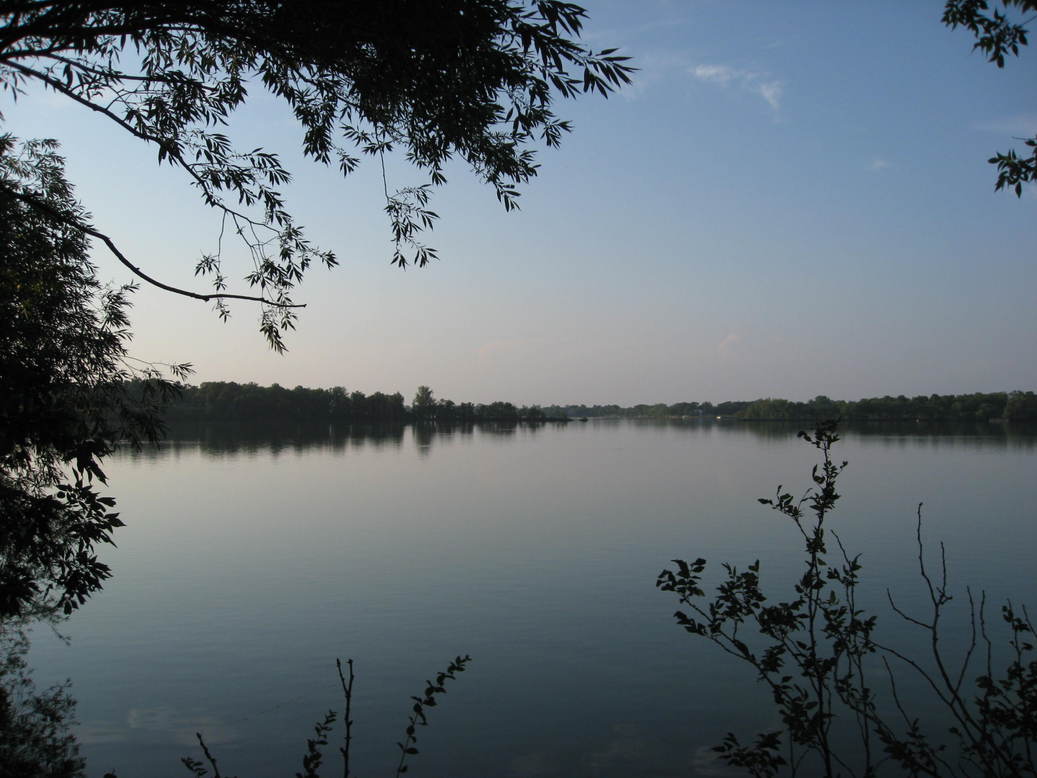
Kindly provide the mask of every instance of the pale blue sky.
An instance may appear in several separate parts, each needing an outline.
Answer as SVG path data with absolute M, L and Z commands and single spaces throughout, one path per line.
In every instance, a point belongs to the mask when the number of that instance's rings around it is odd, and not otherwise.
M 222 325 L 205 304 L 143 288 L 136 297 L 134 354 L 144 359 L 194 362 L 197 380 L 230 380 L 404 392 L 409 399 L 419 383 L 457 400 L 539 403 L 663 402 L 827 395 L 844 399 L 881 395 L 1037 389 L 1037 195 L 995 193 L 988 156 L 1037 131 L 1037 57 L 1032 49 L 1000 71 L 971 50 L 969 35 L 940 25 L 941 0 L 842 2 L 587 0 L 591 45 L 621 47 L 641 69 L 632 87 L 606 101 L 589 97 L 559 107 L 577 126 L 558 151 L 544 152 L 542 175 L 524 190 L 521 212 L 505 214 L 490 191 L 457 168 L 432 205 L 443 216 L 430 240 L 442 259 L 424 270 L 392 268 L 378 169 L 370 165 L 347 180 L 300 160 L 297 131 L 271 98 L 257 96 L 228 133 L 246 147 L 260 145 L 282 153 L 297 173 L 288 200 L 312 239 L 337 252 L 343 264 L 333 271 L 314 268 L 296 296 L 308 304 L 285 357 L 270 353 L 256 329 L 256 312 L 246 304 L 233 305 L 231 323 Z M 155 167 L 155 152 L 52 96 L 32 95 L 1 108 L 13 133 L 62 139 L 71 175 L 98 228 L 112 235 L 133 259 L 163 281 L 205 291 L 191 273 L 198 254 L 214 249 L 219 220 L 200 205 L 181 173 Z M 121 283 L 129 276 L 97 251 L 105 277 Z M 393 183 L 414 182 L 399 162 L 389 163 Z M 241 277 L 249 268 L 228 256 L 228 276 Z

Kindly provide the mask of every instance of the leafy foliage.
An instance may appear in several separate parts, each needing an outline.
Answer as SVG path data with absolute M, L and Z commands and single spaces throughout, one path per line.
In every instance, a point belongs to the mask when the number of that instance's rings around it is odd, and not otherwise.
M 998 177 L 995 188 L 999 190 L 1007 188 L 1015 191 L 1017 197 L 1021 197 L 1024 184 L 1037 181 L 1037 136 L 1024 141 L 1025 145 L 1031 150 L 1029 156 L 1020 156 L 1013 150 L 1003 153 L 999 153 L 988 160 L 991 164 L 996 164 L 998 171 Z
M 977 38 L 973 48 L 982 52 L 988 57 L 988 61 L 995 64 L 1000 68 L 1004 67 L 1007 53 L 1018 57 L 1020 48 L 1028 43 L 1026 28 L 1023 23 L 1013 22 L 1003 13 L 995 8 L 992 14 L 988 15 L 989 5 L 986 0 L 947 0 L 942 19 L 943 23 L 953 29 L 961 25 L 968 30 Z M 1037 3 L 1033 0 L 1001 0 L 1006 9 L 1015 6 L 1024 12 L 1037 12 Z
M 21 623 L 14 621 L 0 622 L 0 775 L 22 778 L 81 778 L 86 762 L 78 755 L 78 744 L 68 730 L 74 722 L 74 701 L 69 696 L 65 684 L 39 692 L 34 685 L 25 657 L 30 645 Z
M 457 674 L 463 672 L 471 659 L 469 655 L 455 657 L 445 670 L 436 674 L 435 681 L 427 681 L 422 695 L 412 697 L 413 703 L 403 741 L 397 743 L 400 755 L 394 775 L 398 777 L 408 771 L 408 758 L 418 754 L 416 730 L 418 726 L 428 726 L 426 710 L 439 704 L 436 698 L 446 693 L 446 681 L 455 679 Z M 314 736 L 307 740 L 307 751 L 303 758 L 303 772 L 296 774 L 296 778 L 320 778 L 320 769 L 323 764 L 323 749 L 328 743 L 329 735 L 338 719 L 337 711 L 330 710 L 314 725 Z M 347 663 L 347 673 L 343 672 L 341 660 L 335 660 L 346 707 L 343 714 L 344 730 L 343 744 L 339 750 L 343 760 L 343 777 L 350 778 L 350 750 L 353 723 L 351 710 L 353 686 L 355 678 L 353 660 L 349 659 Z M 205 757 L 203 761 L 184 756 L 181 761 L 196 778 L 206 778 L 211 767 L 213 778 L 222 778 L 217 762 L 199 732 L 196 736 Z
M 111 497 L 101 496 L 96 485 L 105 483 L 102 461 L 120 439 L 136 443 L 156 437 L 162 431 L 157 409 L 177 389 L 155 365 L 135 364 L 125 351 L 129 337 L 127 312 L 131 287 L 104 289 L 96 279 L 84 235 L 69 223 L 86 219 L 63 175 L 63 162 L 54 142 L 35 141 L 19 145 L 9 136 L 0 136 L 0 315 L 0 501 L 5 519 L 0 525 L 0 618 L 56 605 L 68 613 L 98 589 L 111 572 L 94 554 L 96 544 L 111 542 L 111 532 L 122 524 Z M 185 377 L 190 366 L 170 366 L 175 376 Z
M 403 741 L 396 743 L 401 753 L 395 774 L 397 778 L 408 771 L 407 761 L 410 756 L 418 754 L 416 730 L 418 726 L 428 726 L 426 710 L 438 704 L 437 697 L 446 693 L 445 684 L 447 680 L 454 680 L 457 674 L 464 671 L 471 660 L 469 655 L 455 657 L 446 670 L 436 674 L 435 681 L 427 681 L 422 695 L 411 697 L 413 703 Z
M 253 89 L 260 86 L 287 104 L 302 131 L 305 155 L 348 176 L 365 156 L 381 161 L 384 181 L 384 155 L 399 149 L 428 182 L 383 191 L 394 244 L 392 263 L 426 265 L 437 253 L 419 239 L 438 217 L 428 206 L 432 188 L 445 183 L 445 164 L 456 156 L 492 188 L 506 210 L 517 207 L 520 186 L 537 174 L 535 145 L 557 146 L 571 125 L 554 114 L 553 101 L 591 91 L 605 96 L 629 80 L 630 65 L 612 49 L 594 51 L 577 43 L 587 13 L 579 6 L 558 0 L 397 0 L 390 2 L 319 0 L 200 0 L 148 3 L 32 2 L 0 0 L 0 88 L 16 94 L 30 84 L 42 85 L 109 120 L 124 131 L 156 147 L 159 161 L 181 168 L 206 203 L 223 214 L 224 228 L 240 237 L 253 265 L 245 280 L 260 293 L 262 331 L 275 349 L 284 349 L 282 333 L 294 325 L 296 307 L 290 293 L 312 262 L 335 265 L 334 253 L 310 245 L 279 192 L 292 176 L 277 156 L 262 149 L 239 150 L 222 130 Z M 221 246 L 197 262 L 197 273 L 212 277 L 214 294 L 193 296 L 212 300 L 225 317 L 227 297 Z M 144 275 L 109 243 L 109 247 L 134 271 Z
M 676 568 L 661 571 L 656 584 L 661 590 L 675 593 L 686 610 L 676 611 L 675 620 L 688 632 L 706 639 L 753 667 L 771 694 L 784 729 L 762 733 L 748 745 L 729 732 L 715 750 L 730 764 L 759 777 L 788 774 L 876 776 L 886 763 L 911 776 L 1008 776 L 1037 775 L 1033 746 L 1037 716 L 1037 659 L 1033 658 L 1035 630 L 1027 614 L 1008 603 L 1001 612 L 1010 632 L 1008 665 L 999 676 L 993 669 L 993 647 L 985 621 L 985 597 L 977 605 L 969 591 L 972 636 L 959 666 L 952 666 L 940 641 L 941 618 L 949 601 L 945 561 L 941 553 L 941 577 L 934 580 L 927 569 L 921 534 L 921 510 L 919 506 L 917 538 L 920 575 L 926 585 L 931 610 L 927 617 L 910 616 L 889 597 L 894 613 L 924 633 L 931 650 L 928 665 L 882 643 L 876 636 L 877 618 L 859 606 L 856 593 L 862 577 L 859 557 L 850 557 L 837 535 L 826 526 L 839 498 L 835 483 L 846 464 L 833 462 L 830 449 L 838 440 L 834 423 L 822 423 L 813 435 L 801 432 L 800 436 L 819 450 L 821 462 L 812 468 L 812 488 L 798 500 L 779 486 L 774 498 L 759 500 L 794 525 L 803 542 L 804 568 L 789 598 L 777 601 L 763 590 L 759 560 L 742 571 L 727 563 L 715 597 L 707 600 L 701 584 L 707 561 L 674 560 Z M 916 672 L 930 691 L 941 714 L 949 714 L 954 725 L 945 733 L 926 730 L 918 718 L 910 716 L 899 694 L 891 661 Z M 963 687 L 980 643 L 986 648 L 984 672 L 976 679 L 974 697 Z M 889 681 L 891 700 L 881 703 L 871 681 L 883 668 Z M 839 553 L 829 553 L 830 538 L 834 539 Z M 889 719 L 887 710 L 895 710 L 900 722 Z M 947 736 L 956 746 L 956 753 L 947 748 Z
M 1025 25 L 1036 17 L 1030 17 L 1023 21 L 1015 21 L 996 8 L 989 14 L 990 6 L 986 0 L 947 0 L 942 19 L 943 23 L 953 29 L 960 26 L 970 31 L 976 39 L 972 49 L 980 51 L 999 68 L 1004 68 L 1007 55 L 1019 56 L 1021 47 L 1028 45 L 1028 31 Z M 1024 184 L 1037 181 L 1037 136 L 1024 140 L 1024 145 L 1030 149 L 1029 156 L 1016 154 L 1015 150 L 997 154 L 988 160 L 999 170 L 995 190 L 1013 189 L 1017 196 L 1021 196 Z M 1037 0 L 1000 0 L 1006 11 L 1015 6 L 1021 13 L 1037 13 Z

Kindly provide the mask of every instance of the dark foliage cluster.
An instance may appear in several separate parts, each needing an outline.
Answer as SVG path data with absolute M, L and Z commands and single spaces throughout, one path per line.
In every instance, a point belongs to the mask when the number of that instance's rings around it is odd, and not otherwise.
M 245 278 L 261 304 L 261 330 L 275 349 L 284 349 L 283 331 L 294 326 L 296 307 L 290 293 L 312 263 L 336 264 L 335 254 L 310 244 L 280 193 L 291 176 L 277 155 L 261 149 L 240 149 L 222 129 L 255 89 L 264 89 L 283 102 L 300 127 L 305 155 L 348 176 L 366 156 L 384 164 L 384 155 L 399 150 L 426 182 L 383 191 L 393 242 L 392 263 L 425 265 L 437 255 L 419 236 L 438 216 L 428 207 L 432 188 L 445 183 L 446 164 L 455 157 L 491 186 L 506 209 L 517 207 L 518 187 L 537 174 L 536 146 L 556 146 L 572 126 L 554 113 L 553 100 L 592 91 L 605 96 L 628 81 L 631 69 L 613 48 L 595 51 L 577 42 L 587 13 L 579 6 L 557 0 L 391 0 L 188 0 L 181 2 L 67 2 L 0 0 L 0 90 L 16 94 L 31 85 L 42 86 L 111 121 L 116 128 L 155 147 L 159 162 L 176 166 L 223 219 L 220 245 L 197 262 L 197 272 L 213 279 L 211 295 L 185 294 L 213 301 L 225 317 L 228 282 L 223 267 L 222 235 L 237 236 L 252 265 Z M 117 250 L 110 238 L 94 230 L 122 262 L 149 282 L 157 283 Z M 71 226 L 88 227 L 79 215 L 63 214 Z
M 1003 69 L 1007 55 L 1020 56 L 1020 48 L 1027 45 L 1029 32 L 1026 26 L 1037 17 L 1033 16 L 1023 19 L 1011 18 L 1010 11 L 1015 10 L 1022 14 L 1037 14 L 1037 0 L 1000 0 L 1004 11 L 998 9 L 996 3 L 985 0 L 947 0 L 942 19 L 943 23 L 952 28 L 963 27 L 976 38 L 973 49 L 984 54 L 990 62 Z M 1037 137 L 1022 139 L 1028 151 L 1019 154 L 1014 149 L 994 155 L 987 161 L 997 167 L 998 175 L 995 188 L 1013 190 L 1017 196 L 1021 196 L 1024 184 L 1037 182 Z
M 97 485 L 106 483 L 101 461 L 121 439 L 134 443 L 156 438 L 162 428 L 154 410 L 177 390 L 156 366 L 134 363 L 127 354 L 129 288 L 105 289 L 97 282 L 84 235 L 69 223 L 85 218 L 63 173 L 63 162 L 53 142 L 37 141 L 20 144 L 7 135 L 0 136 L 0 328 L 0 507 L 0 618 L 55 606 L 67 613 L 83 602 L 111 573 L 93 552 L 96 545 L 110 542 L 112 530 L 121 525 L 112 497 L 101 496 Z M 13 195 L 24 191 L 48 210 L 42 210 Z M 173 374 L 184 376 L 188 366 L 172 366 Z M 51 212 L 68 216 L 52 219 Z
M 987 56 L 989 62 L 996 64 L 998 68 L 1004 68 L 1006 55 L 1018 56 L 1022 47 L 1028 44 L 1026 21 L 1014 21 L 996 7 L 992 11 L 987 0 L 947 0 L 942 19 L 943 23 L 953 29 L 962 26 L 977 38 L 973 48 Z M 1006 12 L 1014 7 L 1022 13 L 1037 12 L 1037 0 L 1000 0 Z
M 36 688 L 26 659 L 29 643 L 22 621 L 8 619 L 0 623 L 0 775 L 4 778 L 82 778 L 86 763 L 79 755 L 78 744 L 71 732 L 75 703 L 68 693 L 67 683 L 41 691 Z
M 999 669 L 986 617 L 985 595 L 977 602 L 967 588 L 971 634 L 960 661 L 952 661 L 943 641 L 950 594 L 942 545 L 939 576 L 931 574 L 926 562 L 919 505 L 917 532 L 919 574 L 928 592 L 928 615 L 912 615 L 898 606 L 891 593 L 886 593 L 894 615 L 922 633 L 930 656 L 914 657 L 884 643 L 877 631 L 878 619 L 863 607 L 857 595 L 863 571 L 859 556 L 851 556 L 830 524 L 838 500 L 837 479 L 847 464 L 833 461 L 830 450 L 838 440 L 834 423 L 822 423 L 813 435 L 801 432 L 800 436 L 820 452 L 820 461 L 811 471 L 812 487 L 799 500 L 779 486 L 774 498 L 759 499 L 792 525 L 802 541 L 803 570 L 787 596 L 765 585 L 759 560 L 741 570 L 727 563 L 714 597 L 707 597 L 703 582 L 707 561 L 674 560 L 675 568 L 660 572 L 657 588 L 676 594 L 683 608 L 675 613 L 676 622 L 690 634 L 707 639 L 727 653 L 750 665 L 769 692 L 784 729 L 762 732 L 747 744 L 730 732 L 715 749 L 726 762 L 760 778 L 786 774 L 875 777 L 879 775 L 1003 777 L 1037 775 L 1037 660 L 1033 654 L 1037 633 L 1027 611 L 1006 603 L 1001 612 L 1009 634 L 1007 660 Z M 938 711 L 924 724 L 913 711 L 921 699 L 903 699 L 898 690 L 896 669 L 916 674 Z M 965 683 L 979 665 L 972 690 Z M 936 722 L 942 715 L 952 723 L 945 727 Z

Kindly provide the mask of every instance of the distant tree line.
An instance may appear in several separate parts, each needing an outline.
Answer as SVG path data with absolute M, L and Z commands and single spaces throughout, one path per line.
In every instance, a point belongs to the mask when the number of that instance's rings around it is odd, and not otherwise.
M 485 422 L 534 423 L 581 418 L 610 418 L 709 419 L 720 417 L 748 420 L 809 421 L 838 418 L 849 421 L 986 421 L 992 419 L 1019 421 L 1037 421 L 1037 395 L 1031 391 L 953 395 L 888 396 L 850 401 L 836 400 L 820 395 L 803 403 L 775 397 L 748 401 L 656 403 L 625 407 L 618 405 L 583 405 L 519 406 L 503 401 L 481 404 L 437 398 L 429 386 L 420 386 L 409 406 L 400 392 L 367 394 L 338 387 L 328 389 L 297 386 L 291 389 L 275 384 L 265 387 L 253 383 L 205 382 L 197 386 L 185 385 L 179 397 L 166 404 L 163 415 L 167 422 L 199 421 L 267 422 L 343 424 L 388 423 L 472 424 Z
M 1037 396 L 1033 391 L 1005 393 L 978 393 L 959 395 L 888 396 L 850 401 L 837 401 L 821 395 L 805 402 L 799 402 L 778 398 L 768 398 L 751 401 L 729 401 L 716 404 L 708 402 L 683 402 L 670 405 L 663 403 L 625 407 L 617 405 L 584 405 L 548 406 L 543 409 L 549 415 L 567 415 L 571 417 L 670 418 L 696 418 L 731 417 L 748 420 L 811 421 L 836 418 L 857 421 L 974 420 L 986 421 L 991 419 L 1037 421 Z
M 903 395 L 861 399 L 857 401 L 834 401 L 822 395 L 806 402 L 797 402 L 775 398 L 759 399 L 738 412 L 737 416 L 742 419 L 777 420 L 814 420 L 832 418 L 861 421 L 875 421 L 986 420 L 997 419 L 1020 421 L 1037 421 L 1037 396 L 1032 392 L 1012 392 L 1008 393 L 978 393 L 959 395 L 922 395 L 910 398 Z
M 264 422 L 342 424 L 363 423 L 391 424 L 413 422 L 448 424 L 463 424 L 487 422 L 544 422 L 552 419 L 538 406 L 518 406 L 501 401 L 485 404 L 436 399 L 430 387 L 420 386 L 411 406 L 407 406 L 401 392 L 387 394 L 379 391 L 368 395 L 359 391 L 348 391 L 341 386 L 328 389 L 297 386 L 291 389 L 276 384 L 266 387 L 254 383 L 204 382 L 197 386 L 185 385 L 179 397 L 169 402 L 164 409 L 164 419 L 171 423 L 196 421 Z

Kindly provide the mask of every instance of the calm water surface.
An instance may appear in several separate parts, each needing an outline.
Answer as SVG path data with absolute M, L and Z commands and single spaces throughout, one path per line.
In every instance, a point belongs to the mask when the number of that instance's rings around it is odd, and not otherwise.
M 202 731 L 226 774 L 258 778 L 295 775 L 314 722 L 341 704 L 334 659 L 355 658 L 353 771 L 363 778 L 392 775 L 412 696 L 457 653 L 474 657 L 420 732 L 411 774 L 431 776 L 654 776 L 725 775 L 708 751 L 729 730 L 747 733 L 777 724 L 749 670 L 673 625 L 674 600 L 654 589 L 655 575 L 675 557 L 762 564 L 764 581 L 786 589 L 799 568 L 795 531 L 756 501 L 782 483 L 797 493 L 806 489 L 815 451 L 795 438 L 795 427 L 716 424 L 591 423 L 533 429 L 419 430 L 271 439 L 216 435 L 166 443 L 161 449 L 115 456 L 107 469 L 127 525 L 105 557 L 116 573 L 109 586 L 63 626 L 69 645 L 38 629 L 32 656 L 40 684 L 71 677 L 91 776 L 114 769 L 121 778 L 187 775 L 178 758 L 200 756 L 193 733 Z M 987 588 L 990 596 L 1037 602 L 1033 557 L 1037 542 L 1037 436 L 994 426 L 945 431 L 917 428 L 849 430 L 835 454 L 850 463 L 841 481 L 843 500 L 833 522 L 849 549 L 863 554 L 868 596 L 893 642 L 913 639 L 882 603 L 887 586 L 910 608 L 921 604 L 914 539 L 916 506 L 924 500 L 925 536 L 945 542 L 953 583 Z M 328 775 L 339 773 L 335 741 L 331 744 Z

